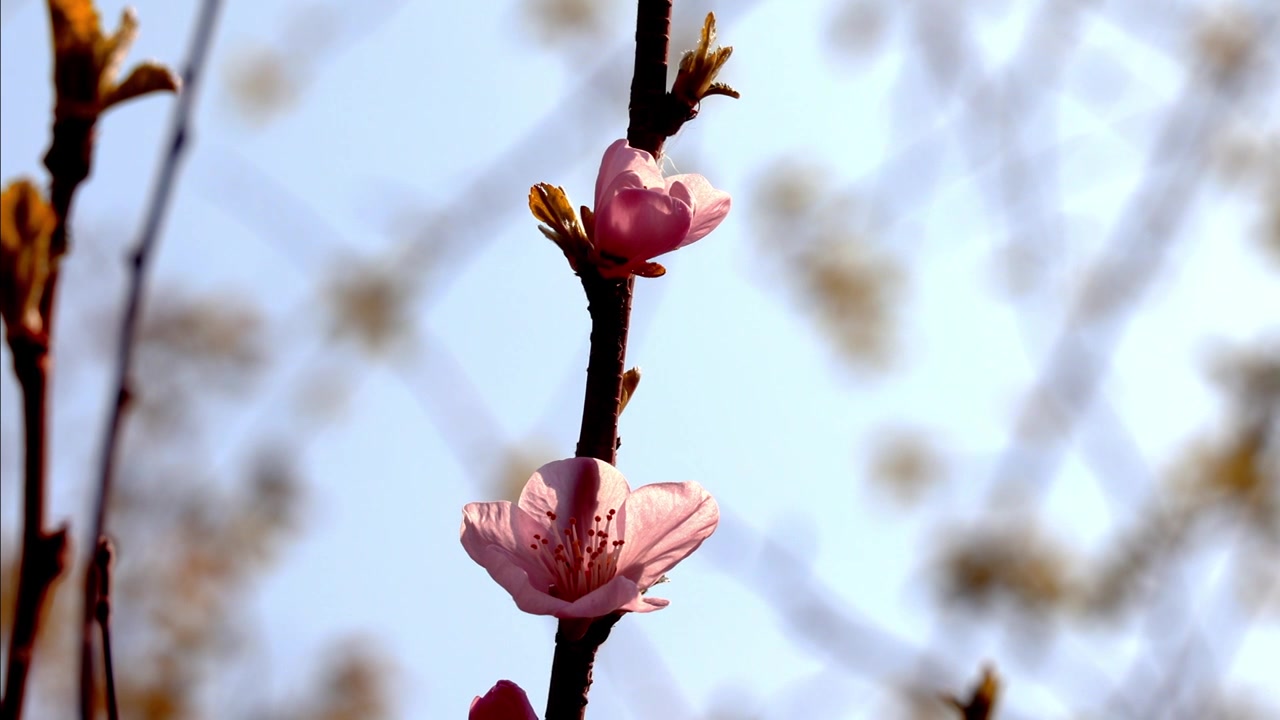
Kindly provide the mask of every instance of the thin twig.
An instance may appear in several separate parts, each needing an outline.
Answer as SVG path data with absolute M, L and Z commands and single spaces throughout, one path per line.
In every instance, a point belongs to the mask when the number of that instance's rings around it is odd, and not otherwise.
M 109 720 L 118 720 L 119 716 L 113 667 L 110 625 L 111 617 L 111 592 L 112 582 L 111 575 L 114 558 L 114 545 L 108 538 L 103 537 L 98 540 L 94 562 L 94 570 L 97 574 L 99 591 L 95 608 L 95 617 L 100 628 L 105 672 L 105 682 L 108 716 Z
M 0 716 L 5 720 L 20 720 L 24 703 L 26 685 L 33 656 L 42 614 L 51 585 L 62 572 L 67 533 L 65 525 L 51 533 L 43 530 L 46 487 L 46 446 L 48 372 L 51 365 L 46 323 L 44 337 L 14 336 L 10 338 L 14 368 L 23 395 L 24 449 L 24 500 L 23 539 L 18 594 L 9 646 L 4 696 L 0 703 Z
M 183 74 L 183 90 L 175 106 L 168 139 L 169 151 L 162 161 L 143 226 L 130 259 L 131 274 L 126 305 L 118 336 L 116 369 L 109 412 L 101 450 L 99 485 L 94 508 L 92 539 L 87 560 L 81 645 L 81 713 L 83 720 L 92 720 L 94 689 L 92 639 L 95 610 L 105 589 L 99 586 L 99 577 L 93 566 L 98 543 L 104 540 L 106 510 L 113 481 L 118 441 L 124 415 L 131 395 L 129 379 L 149 260 L 154 250 L 176 180 L 179 163 L 186 151 L 197 88 L 221 5 L 221 0 L 204 0 L 195 26 L 191 49 Z M 109 666 L 105 671 L 110 679 L 112 672 Z
M 47 392 L 53 365 L 51 340 L 61 258 L 67 250 L 69 220 L 75 193 L 91 171 L 95 118 L 55 116 L 51 142 L 43 161 L 50 174 L 50 198 L 56 221 L 50 243 L 50 268 L 39 302 L 40 329 L 38 334 L 10 330 L 8 339 L 13 355 L 14 370 L 23 394 L 24 416 L 24 504 L 23 539 L 17 603 L 10 643 L 3 696 L 0 700 L 0 720 L 18 720 L 22 715 L 26 688 L 43 611 L 52 584 L 63 571 L 68 532 L 65 525 L 51 533 L 44 530 L 44 510 L 47 485 Z

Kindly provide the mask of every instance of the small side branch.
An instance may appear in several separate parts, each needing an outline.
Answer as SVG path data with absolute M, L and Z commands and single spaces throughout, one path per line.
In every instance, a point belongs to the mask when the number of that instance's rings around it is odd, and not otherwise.
M 9 647 L 4 696 L 0 703 L 0 717 L 4 720 L 20 720 L 24 704 L 26 687 L 42 616 L 51 586 L 63 570 L 67 536 L 65 526 L 50 533 L 44 530 L 46 487 L 46 466 L 47 390 L 50 359 L 46 339 L 12 334 L 9 339 L 13 355 L 13 364 L 23 397 L 24 445 L 24 491 L 23 540 L 16 607 Z
M 9 326 L 7 337 L 13 356 L 13 366 L 23 397 L 24 457 L 24 491 L 23 534 L 18 595 L 10 640 L 3 696 L 0 700 L 0 720 L 19 720 L 22 716 L 27 684 L 44 609 L 51 587 L 64 570 L 68 528 L 64 526 L 50 533 L 44 529 L 47 471 L 48 387 L 53 365 L 51 343 L 60 259 L 66 253 L 70 212 L 75 193 L 88 175 L 92 155 L 94 126 L 93 121 L 55 121 L 51 145 L 44 159 L 51 176 L 50 196 L 55 219 L 48 256 L 49 272 L 39 296 L 38 314 L 41 319 L 39 333 Z
M 148 269 L 176 182 L 179 164 L 186 152 L 197 89 L 221 6 L 221 0 L 204 0 L 195 27 L 191 48 L 183 74 L 183 90 L 177 99 L 168 137 L 168 152 L 162 161 L 142 229 L 130 257 L 131 272 L 127 300 L 118 335 L 113 390 L 100 456 L 98 489 L 94 506 L 92 532 L 84 586 L 84 606 L 81 639 L 81 715 L 84 720 L 92 720 L 95 679 L 93 669 L 92 638 L 96 610 L 105 592 L 95 561 L 99 547 L 105 540 L 106 513 L 113 484 L 120 432 L 131 395 L 129 380 Z
M 114 558 L 114 547 L 110 540 L 104 537 L 99 540 L 95 553 L 94 570 L 97 575 L 97 585 L 100 589 L 95 607 L 95 617 L 100 629 L 103 654 L 108 720 L 119 720 L 118 706 L 114 676 L 111 639 L 111 596 L 112 580 L 111 575 Z

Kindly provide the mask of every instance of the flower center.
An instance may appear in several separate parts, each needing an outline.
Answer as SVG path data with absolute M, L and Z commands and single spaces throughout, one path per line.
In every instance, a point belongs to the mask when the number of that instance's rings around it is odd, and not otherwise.
M 591 527 L 582 527 L 573 516 L 562 524 L 557 522 L 557 515 L 551 511 L 545 512 L 549 525 L 547 534 L 535 533 L 530 548 L 539 554 L 544 564 L 551 572 L 553 580 L 547 592 L 554 597 L 573 602 L 603 585 L 615 576 L 624 541 L 620 539 L 610 541 L 610 530 L 617 511 L 611 508 L 603 518 L 597 514 Z

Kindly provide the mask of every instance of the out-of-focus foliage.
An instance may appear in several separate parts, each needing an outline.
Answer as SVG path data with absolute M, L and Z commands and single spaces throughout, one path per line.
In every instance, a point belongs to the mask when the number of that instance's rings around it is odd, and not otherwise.
M 870 479 L 880 483 L 901 502 L 911 505 L 921 500 L 932 486 L 944 479 L 944 461 L 930 436 L 921 430 L 915 429 L 894 428 L 875 434 L 866 449 L 870 465 L 868 473 Z
M 524 19 L 531 24 L 540 41 L 548 45 L 554 46 L 565 43 L 601 42 L 609 17 L 619 15 L 610 9 L 610 4 L 588 0 L 528 0 L 523 6 Z
M 209 710 L 233 704 L 231 697 L 209 701 L 208 692 L 218 678 L 235 673 L 236 658 L 252 648 L 260 631 L 242 609 L 254 579 L 272 568 L 282 547 L 300 528 L 301 479 L 297 477 L 295 452 L 283 441 L 269 441 L 242 451 L 243 465 L 234 469 L 215 464 L 209 446 L 218 438 L 213 418 L 225 413 L 225 407 L 256 388 L 270 356 L 269 329 L 249 298 L 159 291 L 138 335 L 135 421 L 126 435 L 125 458 L 109 512 L 109 529 L 118 547 L 113 626 L 117 683 L 121 716 L 143 720 L 184 720 L 227 716 Z M 332 664 L 316 682 L 322 693 L 301 700 L 307 709 L 284 717 L 379 718 L 388 713 L 388 689 L 382 679 L 387 663 L 375 662 L 371 647 L 335 646 Z M 65 580 L 56 587 L 53 612 L 42 627 L 39 708 L 53 716 L 68 716 L 76 695 L 79 587 Z M 16 562 L 6 537 L 3 572 L 4 619 L 8 623 Z M 280 707 L 277 699 L 265 696 L 234 699 L 236 707 Z M 67 355 L 63 363 L 89 359 Z
M 296 106 L 305 88 L 305 81 L 298 63 L 280 55 L 276 50 L 268 47 L 250 47 L 239 51 L 230 61 L 225 71 L 233 99 L 242 115 L 256 124 L 265 124 L 276 116 Z
M 888 30 L 890 10 L 882 0 L 849 0 L 832 4 L 832 16 L 825 39 L 832 52 L 839 56 L 846 56 L 852 59 L 863 59 L 881 47 Z
M 331 57 L 335 49 L 361 27 L 362 23 L 344 15 L 333 4 L 311 0 L 306 0 L 290 6 L 285 17 L 270 38 L 253 41 L 235 50 L 224 68 L 225 77 L 234 106 L 245 119 L 258 126 L 263 126 L 297 106 L 319 66 Z
M 316 679 L 314 694 L 300 701 L 298 709 L 290 709 L 278 714 L 265 714 L 261 720 L 384 720 L 394 717 L 390 700 L 393 669 L 389 661 L 380 653 L 357 639 L 351 639 L 332 649 L 332 656 L 325 659 Z
M 1169 647 L 1159 635 L 1177 627 L 1193 647 L 1202 621 L 1230 658 L 1241 637 L 1275 605 L 1280 511 L 1280 369 L 1274 341 L 1239 348 L 1214 371 L 1224 402 L 1218 423 L 1198 422 L 1197 436 L 1145 474 L 1131 474 L 1142 455 L 1128 447 L 1126 466 L 1100 453 L 1085 459 L 1105 492 L 1111 516 L 1102 539 L 1078 548 L 1072 544 L 1074 519 L 1046 509 L 1059 460 L 1083 434 L 1107 434 L 1112 446 L 1132 443 L 1101 385 L 1128 317 L 1141 324 L 1145 289 L 1166 279 L 1160 273 L 1179 242 L 1230 243 L 1225 236 L 1186 239 L 1190 203 L 1209 178 L 1196 170 L 1208 159 L 1256 220 L 1250 233 L 1273 261 L 1280 241 L 1274 46 L 1280 18 L 1266 3 L 1191 3 L 1157 29 L 1138 3 L 893 3 L 870 0 L 831 2 L 825 47 L 834 60 L 858 60 L 863 68 L 898 68 L 896 96 L 910 112 L 891 118 L 912 129 L 870 178 L 842 186 L 834 170 L 819 171 L 791 159 L 765 168 L 753 200 L 755 233 L 801 305 L 844 359 L 855 365 L 905 357 L 912 348 L 891 342 L 903 318 L 901 282 L 914 267 L 870 248 L 928 244 L 928 238 L 906 237 L 902 216 L 877 214 L 925 203 L 944 190 L 934 179 L 954 156 L 966 163 L 960 180 L 976 187 L 989 223 L 1008 237 L 994 257 L 1011 275 L 1011 305 L 1030 335 L 1060 312 L 1067 326 L 1045 359 L 1041 382 L 1029 390 L 993 483 L 960 488 L 955 472 L 942 479 L 928 436 L 882 432 L 858 450 L 869 481 L 937 515 L 925 546 L 936 549 L 926 572 L 938 594 L 946 627 L 933 634 L 940 646 L 1003 631 L 1005 653 L 1062 662 L 1067 637 L 1105 627 L 1117 637 Z M 1064 101 L 1083 104 L 1102 118 L 1120 94 L 1138 94 L 1119 80 L 1127 71 L 1090 36 L 1100 26 L 1165 57 L 1185 75 L 1184 95 L 1158 108 L 1160 134 L 1134 191 L 1101 239 L 1081 238 L 1082 251 L 1066 244 L 1067 205 L 1079 188 L 1060 184 L 1077 145 L 1043 145 Z M 1074 711 L 1109 717 L 1253 717 L 1276 711 L 1223 681 L 1227 661 L 1194 665 L 1154 650 L 1096 699 L 1063 698 Z M 942 717 L 934 694 L 907 687 L 890 717 Z M 979 515 L 959 525 L 924 497 L 975 497 Z M 1236 596 L 1210 621 L 1196 616 L 1205 583 Z M 1110 76 L 1112 89 L 1070 87 L 1076 67 Z M 1226 571 L 1222 580 L 1180 579 L 1224 555 Z M 984 42 L 1011 29 L 1021 37 L 992 55 Z M 1086 252 L 1099 258 L 1088 272 L 1062 272 Z M 1195 692 L 1161 694 L 1160 683 L 1192 683 Z M 1177 414 L 1184 389 L 1169 389 L 1169 411 Z M 912 293 L 929 293 L 912 275 Z M 946 243 L 973 242 L 950 235 Z
M 896 309 L 901 303 L 905 272 L 897 261 L 877 247 L 872 212 L 855 194 L 828 191 L 831 171 L 784 164 L 767 170 L 752 202 L 761 225 L 760 240 L 764 252 L 780 264 L 788 286 L 816 316 L 823 330 L 842 357 L 857 366 L 872 369 L 885 369 L 893 359 Z
M 376 356 L 409 342 L 414 325 L 412 301 L 416 299 L 421 276 L 412 265 L 374 266 L 348 263 L 342 268 L 340 276 L 333 279 L 333 288 L 325 294 L 330 306 L 331 330 L 335 338 L 352 342 L 364 352 Z
M 545 458 L 555 456 L 547 442 L 540 440 L 535 440 L 512 446 L 504 456 L 492 483 L 492 489 L 485 495 L 514 502 L 518 500 L 524 487 L 534 472 L 546 462 Z
M 148 381 L 139 385 L 135 395 L 137 415 L 156 433 L 179 433 L 188 428 L 201 402 L 221 396 L 226 401 L 244 397 L 267 362 L 267 339 L 264 335 L 263 320 L 248 299 L 230 296 L 188 297 L 178 291 L 163 292 L 163 302 L 153 304 L 147 322 L 142 326 L 137 357 L 138 375 Z
M 1217 169 L 1226 182 L 1256 205 L 1255 235 L 1260 249 L 1276 267 L 1280 269 L 1280 127 L 1273 123 L 1267 126 L 1261 118 L 1249 117 L 1225 130 L 1215 148 Z
M 959 533 L 949 532 L 935 543 L 944 553 L 939 562 L 943 595 L 948 602 L 961 603 L 973 609 L 999 616 L 1014 613 L 1037 619 L 1060 608 L 1070 596 L 1069 579 L 1066 574 L 1070 567 L 1066 553 L 1033 528 L 1014 525 Z

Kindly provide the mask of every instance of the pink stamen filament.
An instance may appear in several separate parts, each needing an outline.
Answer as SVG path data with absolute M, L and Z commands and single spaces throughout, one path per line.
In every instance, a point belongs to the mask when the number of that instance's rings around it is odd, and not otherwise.
M 616 510 L 610 509 L 605 517 L 595 516 L 593 526 L 585 529 L 585 538 L 580 531 L 576 518 L 570 517 L 564 527 L 556 528 L 557 515 L 550 510 L 545 513 L 551 524 L 546 535 L 535 533 L 530 548 L 539 553 L 554 580 L 548 591 L 553 596 L 572 602 L 605 584 L 615 576 L 624 541 L 609 539 Z M 563 541 L 552 545 L 551 539 L 562 535 Z

